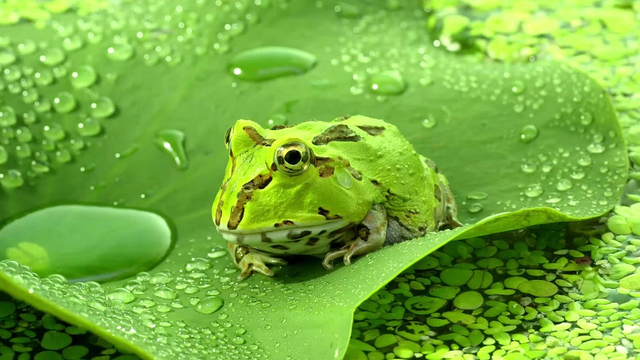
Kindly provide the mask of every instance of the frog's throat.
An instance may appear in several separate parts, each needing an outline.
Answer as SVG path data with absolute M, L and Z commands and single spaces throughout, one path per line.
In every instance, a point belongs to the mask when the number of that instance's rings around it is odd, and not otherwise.
M 225 240 L 238 245 L 249 245 L 275 243 L 273 244 L 284 243 L 301 242 L 306 243 L 315 239 L 330 239 L 339 238 L 347 230 L 351 228 L 353 224 L 343 219 L 336 219 L 313 224 L 296 224 L 290 221 L 286 221 L 267 228 L 245 229 L 228 230 L 224 224 L 216 228 Z

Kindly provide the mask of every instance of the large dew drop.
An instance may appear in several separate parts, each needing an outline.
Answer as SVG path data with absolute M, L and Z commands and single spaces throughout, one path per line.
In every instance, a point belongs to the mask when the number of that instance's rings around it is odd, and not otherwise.
M 524 143 L 529 143 L 536 139 L 539 133 L 537 127 L 534 125 L 527 125 L 522 128 L 520 135 L 520 140 Z
M 156 134 L 154 141 L 155 144 L 172 158 L 179 169 L 183 170 L 188 168 L 188 160 L 185 148 L 185 134 L 179 130 L 171 129 L 163 130 Z
M 201 299 L 196 305 L 195 310 L 203 314 L 210 314 L 220 309 L 224 304 L 224 302 L 222 298 L 215 296 L 209 296 Z
M 387 71 L 383 71 L 371 76 L 370 81 L 370 88 L 372 92 L 376 94 L 387 95 L 397 95 L 402 93 L 405 91 L 406 85 L 405 81 L 401 74 L 398 70 L 389 70 Z
M 82 280 L 105 281 L 128 277 L 151 268 L 164 258 L 172 245 L 172 231 L 165 219 L 156 214 L 139 210 L 81 205 L 63 205 L 41 209 L 10 221 L 0 229 L 0 260 L 12 259 L 30 267 L 42 277 L 57 273 L 71 280 Z
M 316 57 L 313 54 L 297 49 L 285 47 L 261 47 L 242 52 L 232 58 L 228 66 L 229 71 L 235 76 L 242 80 L 257 81 L 263 81 L 289 75 L 296 75 L 305 73 L 314 67 L 317 61 Z

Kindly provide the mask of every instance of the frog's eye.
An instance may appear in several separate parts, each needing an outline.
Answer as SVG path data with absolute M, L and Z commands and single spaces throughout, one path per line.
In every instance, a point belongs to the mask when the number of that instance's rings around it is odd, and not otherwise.
M 288 175 L 294 176 L 303 173 L 309 166 L 314 156 L 312 150 L 304 144 L 300 142 L 291 142 L 281 146 L 276 150 L 275 157 L 275 163 L 278 171 L 280 171 Z
M 228 149 L 230 148 L 230 144 L 231 138 L 232 127 L 231 127 L 227 129 L 225 133 L 224 138 L 225 147 Z

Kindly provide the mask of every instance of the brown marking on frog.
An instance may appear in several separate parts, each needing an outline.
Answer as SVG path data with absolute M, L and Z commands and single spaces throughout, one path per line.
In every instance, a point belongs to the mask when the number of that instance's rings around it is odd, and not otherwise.
M 274 241 L 265 234 L 267 233 L 261 233 L 261 241 L 265 243 L 271 243 Z
M 250 201 L 255 190 L 263 190 L 272 180 L 272 176 L 271 172 L 268 174 L 259 174 L 253 179 L 242 186 L 242 191 L 238 193 L 238 199 L 236 203 L 233 207 L 227 224 L 228 230 L 236 230 L 243 218 L 246 203 Z
M 281 250 L 289 250 L 289 248 L 287 246 L 279 244 L 275 244 L 277 245 L 271 245 L 270 247 L 274 249 Z
M 318 168 L 326 164 L 330 163 L 334 161 L 334 159 L 327 157 L 319 157 L 317 156 L 315 157 L 314 166 Z
M 440 187 L 438 184 L 434 184 L 434 195 L 436 199 L 438 202 L 442 202 L 442 192 Z
M 343 218 L 339 215 L 330 215 L 330 211 L 325 209 L 321 207 L 318 208 L 318 213 L 324 217 L 325 217 L 326 220 L 334 220 L 341 219 Z M 319 234 L 319 235 L 326 231 L 327 230 L 322 230 Z
M 216 211 L 215 221 L 216 227 L 220 225 L 222 215 L 223 197 L 227 189 L 227 186 L 235 171 L 236 165 L 236 159 L 230 147 L 229 154 L 231 162 L 231 169 L 229 177 L 225 179 L 221 187 L 220 199 L 217 206 Z
M 372 136 L 378 136 L 382 134 L 386 129 L 385 127 L 379 126 L 375 126 L 359 125 L 358 128 L 359 128 L 368 134 Z
M 325 166 L 317 170 L 320 177 L 325 178 L 331 177 L 334 173 L 334 169 L 335 170 L 333 166 Z
M 250 126 L 244 126 L 243 129 L 252 141 L 258 145 L 263 146 L 271 146 L 275 140 L 276 139 L 269 139 L 265 138 L 254 128 Z
M 294 225 L 294 222 L 289 220 L 285 220 L 279 223 L 274 224 L 274 227 L 278 228 L 284 226 L 290 226 Z
M 312 231 L 306 230 L 304 230 L 298 233 L 293 231 L 291 231 L 287 234 L 287 238 L 291 240 L 301 239 L 307 236 L 312 234 Z
M 356 142 L 361 140 L 361 137 L 357 134 L 345 124 L 339 124 L 331 126 L 318 135 L 313 138 L 312 143 L 315 145 L 325 145 L 332 141 L 347 142 Z
M 362 175 L 359 171 L 355 169 L 350 166 L 347 166 L 347 169 L 350 173 L 356 180 L 361 181 L 362 179 Z
M 344 234 L 350 231 L 354 228 L 356 224 L 354 223 L 349 223 L 348 225 L 342 228 L 333 231 L 326 237 L 331 238 L 333 238 Z
M 296 125 L 297 124 L 287 125 L 281 124 L 283 125 L 275 125 L 270 128 L 270 130 L 280 130 L 295 127 Z
M 314 166 L 318 169 L 318 173 L 320 177 L 325 178 L 329 177 L 333 175 L 335 170 L 334 166 L 326 165 L 334 161 L 332 158 L 324 157 L 315 157 L 314 162 Z
M 426 166 L 430 168 L 437 173 L 438 171 L 439 173 L 438 169 L 437 164 L 432 160 L 428 158 L 424 158 L 424 162 Z
M 311 246 L 313 246 L 321 239 L 317 237 L 312 237 L 307 241 L 306 245 Z

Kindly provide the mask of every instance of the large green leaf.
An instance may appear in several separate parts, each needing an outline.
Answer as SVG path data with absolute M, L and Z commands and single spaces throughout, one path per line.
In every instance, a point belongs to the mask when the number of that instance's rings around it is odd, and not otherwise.
M 515 229 L 535 224 L 582 219 L 602 215 L 618 202 L 627 173 L 626 149 L 610 103 L 600 87 L 586 76 L 559 64 L 502 65 L 451 56 L 432 47 L 414 7 L 394 10 L 363 3 L 317 5 L 300 1 L 247 7 L 198 3 L 181 6 L 136 2 L 91 15 L 69 33 L 68 26 L 77 22 L 77 14 L 60 15 L 42 30 L 28 23 L 0 29 L 16 49 L 26 39 L 49 42 L 44 49 L 19 57 L 17 64 L 43 69 L 37 58 L 66 36 L 87 37 L 93 26 L 102 26 L 105 39 L 66 54 L 69 68 L 90 64 L 98 72 L 98 81 L 89 91 L 73 89 L 67 75 L 46 86 L 38 86 L 39 93 L 52 99 L 60 91 L 70 91 L 79 103 L 70 114 L 51 111 L 38 114 L 41 121 L 32 125 L 34 153 L 41 148 L 42 126 L 56 122 L 67 131 L 67 140 L 57 142 L 61 147 L 74 149 L 68 138 L 78 139 L 75 128 L 95 97 L 108 95 L 117 106 L 116 114 L 102 120 L 103 134 L 86 140 L 87 148 L 75 151 L 73 162 L 51 165 L 51 173 L 30 177 L 25 169 L 32 159 L 16 161 L 14 139 L 4 139 L 10 161 L 0 169 L 8 179 L 8 168 L 21 169 L 27 180 L 23 186 L 0 193 L 0 220 L 13 219 L 36 209 L 59 204 L 114 205 L 164 214 L 174 229 L 175 247 L 163 261 L 147 273 L 101 284 L 80 282 L 69 284 L 59 276 L 41 279 L 27 268 L 10 261 L 0 262 L 0 289 L 68 321 L 85 327 L 124 348 L 146 358 L 241 358 L 265 356 L 271 358 L 340 358 L 347 347 L 354 308 L 401 271 L 450 240 Z M 212 224 L 210 210 L 227 158 L 222 141 L 223 132 L 238 118 L 299 122 L 311 118 L 328 120 L 346 114 L 362 114 L 395 123 L 421 153 L 435 160 L 450 180 L 460 207 L 460 218 L 467 226 L 388 247 L 357 260 L 353 265 L 327 272 L 316 259 L 303 259 L 278 271 L 274 279 L 255 276 L 242 283 L 227 256 L 219 257 L 222 241 Z M 233 77 L 227 66 L 238 53 L 261 46 L 284 46 L 306 51 L 317 58 L 317 64 L 305 73 L 256 83 Z M 157 147 L 157 133 L 174 128 L 184 133 L 188 167 L 176 165 L 174 157 Z M 69 246 L 70 238 L 52 236 L 41 241 L 37 252 L 21 251 L 19 260 L 26 263 L 45 252 L 50 260 Z M 97 251 L 114 248 L 110 232 L 99 231 L 84 240 Z M 5 89 L 2 101 L 22 112 L 32 106 Z M 120 263 L 117 252 L 100 260 L 109 272 Z M 129 252 L 144 253 L 149 243 L 142 244 Z M 72 259 L 56 269 L 77 268 Z M 386 84 L 374 92 L 371 82 Z M 56 150 L 43 152 L 55 159 Z M 87 254 L 77 253 L 78 264 Z M 133 46 L 121 45 L 124 38 Z

